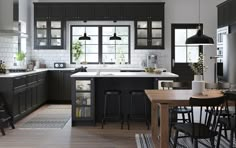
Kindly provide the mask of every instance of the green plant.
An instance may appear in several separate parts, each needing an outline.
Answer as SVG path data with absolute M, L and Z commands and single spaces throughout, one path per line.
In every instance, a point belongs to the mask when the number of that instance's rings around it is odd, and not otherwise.
M 19 61 L 23 61 L 25 58 L 25 53 L 20 51 L 17 53 L 16 54 L 16 60 Z
M 76 61 L 79 60 L 80 57 L 82 53 L 82 45 L 80 41 L 79 40 L 75 42 L 74 42 L 72 46 L 73 53 L 73 57 L 74 57 Z
M 206 68 L 203 64 L 204 57 L 202 53 L 199 54 L 198 62 L 196 63 L 190 63 L 189 65 L 196 76 L 197 75 L 203 75 L 203 72 L 205 68 Z

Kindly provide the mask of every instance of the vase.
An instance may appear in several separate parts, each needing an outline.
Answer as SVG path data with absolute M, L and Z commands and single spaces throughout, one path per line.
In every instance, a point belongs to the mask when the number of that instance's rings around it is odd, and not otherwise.
M 195 95 L 202 95 L 205 90 L 205 82 L 202 78 L 202 75 L 194 75 L 194 80 L 192 82 L 192 94 Z

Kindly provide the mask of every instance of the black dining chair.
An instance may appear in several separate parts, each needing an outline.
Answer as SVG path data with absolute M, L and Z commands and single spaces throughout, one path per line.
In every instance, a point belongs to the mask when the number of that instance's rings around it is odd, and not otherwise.
M 232 134 L 235 134 L 235 139 L 236 137 L 236 101 L 235 96 L 236 98 L 236 92 L 231 93 L 233 92 L 229 92 L 231 91 L 225 93 L 227 97 L 226 96 L 225 111 L 227 112 L 227 116 L 224 116 L 220 118 L 218 123 L 220 124 L 219 128 L 219 132 L 217 144 L 217 148 L 221 147 L 220 146 L 221 137 L 226 138 L 227 141 L 227 136 L 223 137 L 222 134 L 223 126 L 225 131 L 229 131 L 230 133 L 230 137 L 229 141 L 230 143 L 229 148 L 233 148 L 233 139 L 234 135 Z M 233 105 L 229 105 L 230 102 Z
M 205 88 L 208 89 L 218 89 L 223 91 L 227 90 L 226 91 L 230 89 L 231 84 L 229 83 L 224 82 L 221 82 L 217 83 L 205 83 Z M 226 117 L 230 114 L 224 109 L 223 109 L 220 115 L 220 117 Z M 224 136 L 227 140 L 227 129 L 228 128 L 224 127 L 221 129 L 224 130 L 224 135 L 221 136 Z M 210 113 L 207 109 L 205 110 L 207 114 L 206 115 L 205 117 L 208 118 L 206 117 L 211 115 L 211 111 Z M 218 125 L 219 127 L 219 124 Z
M 216 135 L 217 137 L 218 133 L 216 130 L 217 124 L 217 118 L 218 120 L 220 114 L 214 114 L 216 113 L 220 113 L 223 107 L 224 102 L 225 100 L 225 96 L 220 96 L 222 97 L 210 98 L 190 98 L 189 105 L 190 103 L 191 109 L 191 123 L 176 123 L 173 127 L 177 130 L 175 131 L 174 146 L 172 147 L 176 148 L 178 138 L 182 138 L 189 137 L 192 139 L 194 148 L 198 148 L 198 140 L 201 139 L 210 139 L 211 145 L 212 148 L 215 148 L 214 141 Z M 207 108 L 213 113 L 212 116 L 208 116 L 207 120 L 205 120 L 205 118 L 203 114 L 205 113 L 205 107 Z M 196 107 L 200 107 L 199 111 L 195 110 L 193 114 L 193 108 Z M 179 135 L 180 132 L 185 134 L 181 136 L 179 136 Z
M 15 127 L 13 121 L 13 119 L 14 121 L 13 116 L 9 110 L 8 106 L 4 97 L 0 92 L 0 129 L 3 136 L 5 135 L 4 126 L 5 128 L 6 123 L 9 123 L 13 130 L 14 128 L 15 130 Z
M 171 137 L 172 126 L 177 122 L 188 123 L 192 122 L 191 121 L 190 115 L 191 111 L 189 108 L 181 106 L 176 107 L 170 108 L 169 113 L 170 111 L 169 125 L 170 129 L 169 130 L 169 136 Z M 188 82 L 161 82 L 161 86 L 163 89 L 163 91 L 166 87 L 168 90 L 173 89 L 191 89 L 191 84 Z M 178 116 L 179 115 L 183 118 L 178 118 Z M 187 118 L 185 117 L 187 114 Z M 176 117 L 176 119 L 173 118 Z

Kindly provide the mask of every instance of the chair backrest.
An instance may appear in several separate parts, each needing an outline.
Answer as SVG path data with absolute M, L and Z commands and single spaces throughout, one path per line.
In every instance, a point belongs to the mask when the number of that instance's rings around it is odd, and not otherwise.
M 205 83 L 205 88 L 208 89 L 229 89 L 230 87 L 230 83 L 224 83 L 221 82 L 217 83 Z
M 172 88 L 173 89 L 191 89 L 191 85 L 190 82 L 161 82 L 161 86 L 163 89 L 163 91 L 166 87 L 168 90 Z
M 225 100 L 225 96 L 221 96 L 223 97 L 209 98 L 190 98 L 190 104 L 192 113 L 191 116 L 191 120 L 193 124 L 193 128 L 194 130 L 194 125 L 199 123 L 203 124 L 209 128 L 210 129 L 214 131 L 216 130 L 218 120 L 224 104 Z M 199 107 L 200 108 L 198 111 L 198 108 L 196 110 L 195 109 L 193 114 L 193 109 L 194 107 Z

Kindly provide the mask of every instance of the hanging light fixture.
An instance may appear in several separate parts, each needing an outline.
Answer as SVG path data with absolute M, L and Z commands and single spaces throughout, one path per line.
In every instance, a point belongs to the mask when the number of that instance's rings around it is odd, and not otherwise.
M 186 44 L 193 45 L 213 45 L 214 43 L 214 42 L 213 38 L 212 38 L 208 36 L 204 35 L 200 25 L 200 0 L 199 1 L 199 25 L 198 30 L 196 34 L 188 38 L 187 37 Z
M 116 32 L 116 28 L 115 26 L 115 31 L 113 35 L 113 36 L 110 37 L 110 40 L 121 40 L 121 37 L 117 36 Z M 115 20 L 114 22 L 116 22 Z
M 79 40 L 90 40 L 92 39 L 88 36 L 87 36 L 86 32 L 86 28 L 85 26 L 85 31 L 83 36 L 79 37 Z

